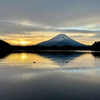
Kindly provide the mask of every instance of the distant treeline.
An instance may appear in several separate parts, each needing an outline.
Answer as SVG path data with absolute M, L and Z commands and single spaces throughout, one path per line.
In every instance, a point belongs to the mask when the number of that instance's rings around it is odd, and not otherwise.
M 78 47 L 73 46 L 69 46 L 68 45 L 64 46 L 60 46 L 62 47 L 54 46 L 47 47 L 45 46 L 12 46 L 11 49 L 14 50 L 85 50 L 90 49 L 90 46 L 82 47 L 80 47 L 76 46 Z

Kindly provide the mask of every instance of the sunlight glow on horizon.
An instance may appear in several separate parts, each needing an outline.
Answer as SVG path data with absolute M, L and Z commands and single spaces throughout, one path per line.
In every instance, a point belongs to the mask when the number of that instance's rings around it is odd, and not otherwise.
M 12 41 L 9 42 L 13 45 L 27 45 L 31 43 L 30 41 L 26 41 L 22 39 L 18 40 L 16 39 Z
M 27 44 L 31 42 L 26 41 L 28 42 L 25 41 L 21 41 L 23 42 L 18 42 L 22 44 Z

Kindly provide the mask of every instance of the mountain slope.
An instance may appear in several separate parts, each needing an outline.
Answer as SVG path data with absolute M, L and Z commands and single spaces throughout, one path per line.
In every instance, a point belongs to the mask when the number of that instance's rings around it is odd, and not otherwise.
M 68 36 L 64 34 L 60 34 L 51 39 L 47 41 L 42 42 L 36 45 L 43 46 L 55 46 L 53 45 L 58 46 L 63 46 L 67 45 L 72 46 L 87 46 L 85 45 L 80 43 L 68 37 Z
M 0 40 L 0 49 L 9 49 L 9 48 L 11 45 L 6 42 L 2 40 Z

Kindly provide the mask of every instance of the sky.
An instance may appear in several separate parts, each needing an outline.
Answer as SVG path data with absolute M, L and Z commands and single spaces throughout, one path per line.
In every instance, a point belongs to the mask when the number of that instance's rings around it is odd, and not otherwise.
M 41 42 L 48 40 L 59 34 L 65 34 L 71 38 L 79 42 L 87 45 L 91 45 L 96 41 L 100 41 L 100 0 L 0 0 L 0 39 L 5 41 L 13 45 L 34 45 Z

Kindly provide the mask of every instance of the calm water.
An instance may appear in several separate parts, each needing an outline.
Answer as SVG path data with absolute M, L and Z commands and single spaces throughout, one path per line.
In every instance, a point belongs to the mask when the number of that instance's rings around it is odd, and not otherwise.
M 88 51 L 86 52 L 72 52 L 68 53 L 66 52 L 60 53 L 54 52 L 56 53 L 24 53 L 26 52 L 21 53 L 1 54 L 0 55 L 0 100 L 100 100 L 100 53 L 98 52 L 94 52 Z

